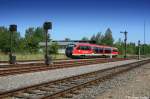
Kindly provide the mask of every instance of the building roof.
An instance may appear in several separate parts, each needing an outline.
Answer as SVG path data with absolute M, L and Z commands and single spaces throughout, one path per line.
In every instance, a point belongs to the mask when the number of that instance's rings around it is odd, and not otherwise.
M 56 42 L 57 44 L 61 46 L 65 46 L 69 44 L 82 43 L 88 43 L 92 41 L 90 40 L 67 40 L 69 41 L 63 40 L 54 40 L 50 42 L 48 42 L 48 45 L 52 45 L 51 44 Z M 40 42 L 39 45 L 41 46 L 45 46 L 45 42 Z
M 69 44 L 75 44 L 77 42 L 56 42 L 59 46 L 65 46 Z M 39 45 L 41 46 L 45 46 L 45 42 L 40 42 Z M 55 43 L 55 42 L 48 42 L 48 45 L 52 45 L 50 44 Z

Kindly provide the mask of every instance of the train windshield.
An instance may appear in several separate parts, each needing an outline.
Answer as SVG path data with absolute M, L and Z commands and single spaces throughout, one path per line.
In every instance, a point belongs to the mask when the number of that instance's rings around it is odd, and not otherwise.
M 66 50 L 73 50 L 73 48 L 77 45 L 73 44 L 69 44 L 68 46 L 67 44 Z

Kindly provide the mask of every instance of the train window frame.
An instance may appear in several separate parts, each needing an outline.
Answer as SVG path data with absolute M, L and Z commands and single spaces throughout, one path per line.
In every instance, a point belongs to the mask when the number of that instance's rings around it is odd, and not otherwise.
M 77 50 L 91 50 L 91 47 L 89 46 L 83 46 L 81 45 L 77 47 Z

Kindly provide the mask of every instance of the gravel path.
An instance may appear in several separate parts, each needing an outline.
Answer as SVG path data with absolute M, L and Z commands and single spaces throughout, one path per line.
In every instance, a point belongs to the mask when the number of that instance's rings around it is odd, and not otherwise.
M 86 88 L 80 91 L 81 94 L 77 95 L 74 95 L 73 99 L 150 99 L 150 68 L 150 64 L 148 64 L 141 67 L 142 68 L 137 68 L 133 70 L 126 73 L 121 74 L 114 78 L 99 84 L 90 88 Z

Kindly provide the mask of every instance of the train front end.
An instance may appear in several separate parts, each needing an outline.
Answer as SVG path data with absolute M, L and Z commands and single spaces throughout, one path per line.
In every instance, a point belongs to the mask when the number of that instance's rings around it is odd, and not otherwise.
M 65 51 L 66 56 L 70 58 L 73 58 L 73 54 L 72 56 L 74 48 L 76 45 L 74 44 L 68 44 Z

